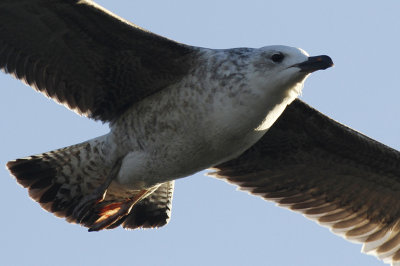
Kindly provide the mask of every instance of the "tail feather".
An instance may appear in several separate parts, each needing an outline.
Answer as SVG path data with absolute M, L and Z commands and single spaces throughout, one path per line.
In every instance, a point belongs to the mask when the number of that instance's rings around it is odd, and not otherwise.
M 38 188 L 51 184 L 51 180 L 52 180 L 56 173 L 54 168 L 49 167 L 48 163 L 38 156 L 34 156 L 26 158 L 8 162 L 7 165 L 8 168 L 17 179 L 17 182 L 26 188 L 32 186 L 37 189 Z
M 85 196 L 91 193 L 104 182 L 112 167 L 112 162 L 107 162 L 106 158 L 102 153 L 106 153 L 102 147 L 103 139 L 100 137 L 93 140 L 53 151 L 8 162 L 7 167 L 19 184 L 28 189 L 30 197 L 40 204 L 42 208 L 71 223 L 79 223 L 83 226 L 91 228 L 96 221 L 102 217 L 104 211 L 125 201 L 132 191 L 126 191 L 122 188 L 114 189 L 112 193 L 106 194 L 104 201 L 95 204 L 79 222 L 73 215 L 74 210 Z M 174 182 L 170 181 L 163 184 L 152 194 L 133 207 L 130 213 L 114 223 L 108 229 L 114 228 L 120 225 L 127 229 L 160 227 L 168 223 L 170 217 Z
M 45 153 L 8 162 L 7 167 L 19 184 L 28 189 L 29 195 L 32 199 L 39 203 L 41 207 L 59 217 L 65 217 L 68 222 L 76 223 L 77 221 L 71 216 L 75 206 L 79 203 L 83 196 L 88 194 L 104 180 L 107 170 L 103 155 L 98 147 L 102 144 L 102 137 L 90 141 Z

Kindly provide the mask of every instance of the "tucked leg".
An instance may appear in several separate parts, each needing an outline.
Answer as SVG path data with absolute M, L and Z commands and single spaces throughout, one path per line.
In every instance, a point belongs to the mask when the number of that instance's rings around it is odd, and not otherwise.
M 79 204 L 75 207 L 72 215 L 75 217 L 78 222 L 81 222 L 84 218 L 90 209 L 94 207 L 94 205 L 104 200 L 108 188 L 113 180 L 117 177 L 120 167 L 121 167 L 122 159 L 119 159 L 114 165 L 106 179 L 103 183 L 90 194 L 82 198 L 82 199 Z
M 99 214 L 100 218 L 99 218 L 94 222 L 92 227 L 89 230 L 89 232 L 94 231 L 98 231 L 104 229 L 113 224 L 123 217 L 129 214 L 133 206 L 143 198 L 154 191 L 153 187 L 152 189 L 145 189 L 138 192 L 134 197 L 130 198 L 123 202 L 112 203 L 106 206 L 101 209 Z

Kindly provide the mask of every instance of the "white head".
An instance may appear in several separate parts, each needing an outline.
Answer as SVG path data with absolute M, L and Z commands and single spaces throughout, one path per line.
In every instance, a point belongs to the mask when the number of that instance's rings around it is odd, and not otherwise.
M 249 93 L 242 93 L 240 97 L 245 100 L 250 108 L 248 109 L 249 115 L 263 122 L 257 125 L 257 130 L 266 130 L 271 126 L 283 111 L 285 107 L 289 104 L 300 94 L 305 80 L 309 74 L 317 70 L 325 69 L 333 65 L 332 60 L 327 56 L 322 56 L 310 57 L 304 50 L 286 46 L 268 46 L 261 48 L 248 51 L 247 66 L 243 68 L 247 75 L 246 85 Z
M 285 91 L 290 94 L 291 97 L 295 98 L 301 91 L 305 80 L 309 74 L 317 70 L 325 69 L 333 65 L 332 60 L 327 56 L 322 56 L 310 57 L 304 50 L 297 48 L 278 45 L 273 46 L 268 46 L 253 50 L 252 61 L 250 65 L 249 65 L 252 78 L 250 80 L 251 85 L 262 90 L 270 90 L 280 92 Z
M 250 128 L 260 131 L 265 131 L 271 126 L 283 111 L 285 107 L 293 101 L 300 93 L 305 78 L 314 71 L 327 68 L 333 65 L 332 61 L 328 56 L 309 57 L 307 53 L 301 49 L 285 46 L 269 46 L 258 49 L 246 48 L 238 48 L 222 50 L 201 49 L 202 55 L 199 65 L 196 65 L 196 74 L 203 77 L 201 81 L 196 80 L 194 87 L 200 87 L 201 95 L 205 95 L 213 113 L 212 117 L 216 124 L 220 123 L 231 129 L 236 127 L 236 133 L 240 136 Z

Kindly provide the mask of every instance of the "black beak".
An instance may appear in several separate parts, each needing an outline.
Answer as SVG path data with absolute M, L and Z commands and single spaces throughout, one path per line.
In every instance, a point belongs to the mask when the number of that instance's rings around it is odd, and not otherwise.
M 318 56 L 308 57 L 308 60 L 298 64 L 294 65 L 295 66 L 299 68 L 300 68 L 300 72 L 312 73 L 313 72 L 319 70 L 323 70 L 333 66 L 334 65 L 332 60 L 329 56 L 325 55 L 322 55 Z

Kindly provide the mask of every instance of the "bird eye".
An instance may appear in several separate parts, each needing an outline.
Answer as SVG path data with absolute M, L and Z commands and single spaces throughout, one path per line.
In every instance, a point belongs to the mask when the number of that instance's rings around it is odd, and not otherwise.
M 271 56 L 271 60 L 276 63 L 279 63 L 283 61 L 284 57 L 285 56 L 281 53 L 276 53 Z

